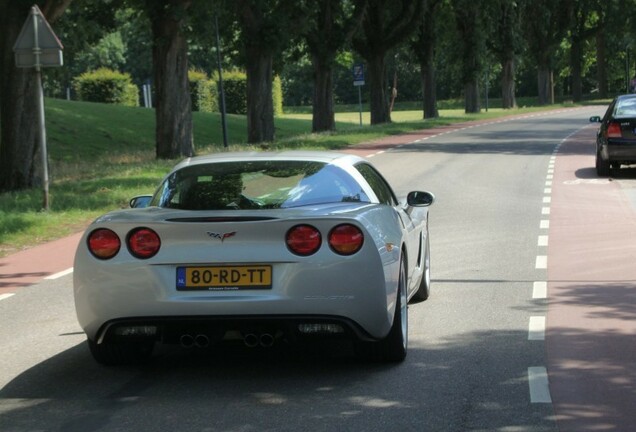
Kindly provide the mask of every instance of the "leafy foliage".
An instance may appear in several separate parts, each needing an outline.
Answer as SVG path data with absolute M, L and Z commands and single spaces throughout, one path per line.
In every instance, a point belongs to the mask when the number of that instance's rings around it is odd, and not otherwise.
M 207 74 L 204 72 L 196 70 L 190 70 L 188 74 L 191 95 L 192 107 L 192 111 L 211 112 L 216 112 L 219 110 L 218 99 L 217 84 L 215 81 L 208 79 Z
M 282 84 L 280 76 L 275 76 L 273 81 L 272 90 L 272 96 L 274 111 L 274 115 L 278 116 L 283 114 L 283 99 Z
M 225 74 L 223 78 L 224 84 L 226 111 L 233 114 L 247 114 L 247 80 L 245 72 L 236 71 L 232 71 Z
M 80 100 L 85 101 L 118 104 L 128 106 L 139 106 L 138 88 L 132 82 L 130 75 L 105 68 L 101 68 L 95 71 L 87 72 L 81 75 L 74 80 L 75 90 Z

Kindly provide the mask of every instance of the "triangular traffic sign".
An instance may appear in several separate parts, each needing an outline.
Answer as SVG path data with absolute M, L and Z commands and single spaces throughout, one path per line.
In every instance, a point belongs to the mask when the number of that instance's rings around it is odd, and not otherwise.
M 37 40 L 39 49 L 53 49 L 62 50 L 63 46 L 46 20 L 38 6 L 34 5 L 32 8 L 32 12 L 27 18 L 24 24 L 13 48 L 14 52 L 21 51 L 32 51 L 35 46 L 35 23 L 33 17 L 34 14 L 37 21 Z

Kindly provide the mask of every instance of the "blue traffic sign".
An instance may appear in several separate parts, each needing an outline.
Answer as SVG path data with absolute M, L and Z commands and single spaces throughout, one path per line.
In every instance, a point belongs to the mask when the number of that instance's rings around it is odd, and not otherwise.
M 364 77 L 364 66 L 361 62 L 360 64 L 355 64 L 353 67 L 353 85 L 356 86 L 361 86 L 365 84 Z

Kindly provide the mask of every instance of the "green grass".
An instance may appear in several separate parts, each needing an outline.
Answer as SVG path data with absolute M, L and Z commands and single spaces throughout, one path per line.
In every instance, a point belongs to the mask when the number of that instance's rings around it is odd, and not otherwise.
M 50 180 L 50 212 L 42 211 L 43 192 L 38 189 L 0 194 L 0 256 L 73 233 L 84 228 L 98 215 L 114 209 L 126 207 L 129 199 L 138 194 L 153 192 L 159 180 L 178 160 L 159 161 L 154 158 L 154 110 L 92 103 L 46 99 L 46 114 Z M 363 126 L 359 125 L 358 106 L 338 107 L 336 116 L 337 132 L 319 134 L 311 134 L 311 112 L 304 107 L 287 108 L 287 114 L 276 119 L 276 141 L 268 145 L 273 149 L 338 149 L 396 134 L 464 121 L 505 116 L 546 109 L 534 107 L 511 110 L 493 108 L 476 115 L 464 115 L 460 101 L 441 102 L 440 119 L 422 120 L 422 112 L 417 103 L 398 104 L 392 115 L 393 123 L 379 126 L 369 126 L 369 112 L 363 113 Z M 220 114 L 194 113 L 194 143 L 198 154 L 223 151 Z M 229 142 L 229 150 L 258 150 L 259 146 L 246 145 L 246 120 L 244 116 L 229 115 L 227 119 Z

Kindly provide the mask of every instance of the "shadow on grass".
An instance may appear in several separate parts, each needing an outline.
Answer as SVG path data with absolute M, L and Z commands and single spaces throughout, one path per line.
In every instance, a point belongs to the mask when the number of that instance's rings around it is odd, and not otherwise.
M 0 211 L 0 244 L 6 241 L 7 236 L 10 234 L 26 231 L 35 224 L 34 223 L 31 216 L 19 213 L 13 213 L 2 211 Z

